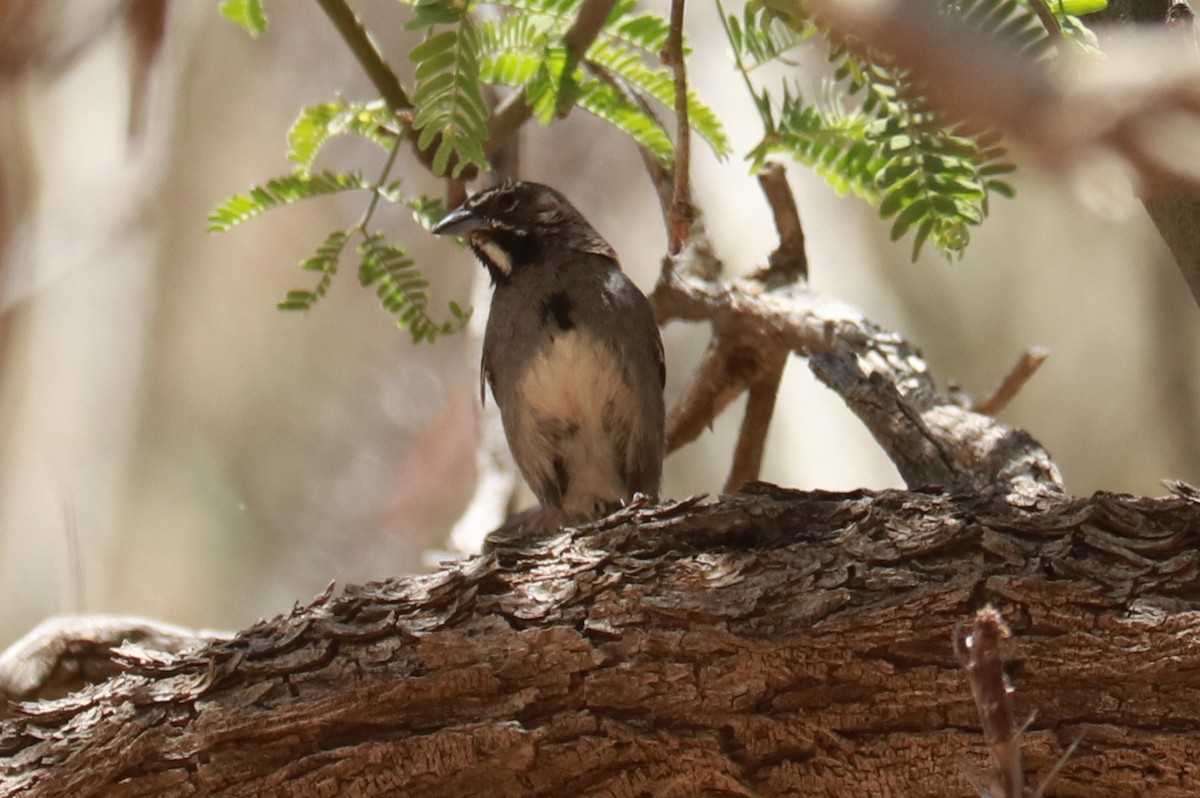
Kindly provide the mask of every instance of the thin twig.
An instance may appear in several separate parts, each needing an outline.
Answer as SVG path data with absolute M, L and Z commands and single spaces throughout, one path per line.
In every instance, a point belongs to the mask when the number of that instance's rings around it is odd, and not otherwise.
M 670 66 L 674 75 L 674 107 L 676 119 L 674 186 L 670 217 L 669 244 L 669 253 L 675 255 L 690 241 L 694 211 L 692 207 L 689 172 L 690 166 L 690 129 L 687 102 L 687 83 L 686 66 L 683 51 L 683 28 L 685 0 L 671 0 L 669 32 L 665 51 L 662 55 L 664 62 Z
M 602 29 L 618 0 L 585 0 L 570 28 L 564 33 L 563 43 L 567 50 L 570 59 L 569 63 L 572 67 L 582 59 Z
M 747 483 L 759 479 L 769 427 L 776 402 L 781 379 L 789 353 L 784 348 L 770 353 L 761 352 L 762 367 L 759 378 L 749 385 L 747 402 L 730 472 L 724 488 L 725 493 L 734 493 Z
M 383 193 L 378 189 L 384 185 L 396 160 L 399 150 L 399 141 L 393 142 L 387 158 L 377 181 L 369 203 L 357 226 L 367 236 L 367 226 L 370 222 L 378 206 Z
M 489 121 L 488 136 L 484 146 L 485 153 L 490 160 L 503 150 L 512 137 L 532 116 L 532 110 L 528 103 L 523 90 L 515 90 L 502 101 L 493 112 Z
M 987 399 L 974 405 L 971 410 L 978 413 L 994 416 L 1003 410 L 1050 355 L 1048 351 L 1039 347 L 1034 347 L 1025 351 L 1013 367 L 1002 379 L 1000 383 Z
M 780 243 L 770 258 L 770 271 L 774 277 L 780 277 L 789 282 L 808 278 L 808 266 L 804 234 L 794 196 L 787 181 L 785 167 L 776 163 L 769 163 L 757 174 L 760 186 L 771 208 Z
M 1064 37 L 1058 21 L 1047 5 L 1047 0 L 1033 0 L 1031 5 L 1050 38 L 1056 47 L 1061 45 Z
M 667 416 L 667 454 L 693 441 L 706 429 L 710 428 L 715 418 L 757 378 L 757 357 L 753 348 L 732 347 L 717 334 L 710 341 L 702 360 L 695 370 L 689 383 Z
M 775 344 L 768 336 L 758 336 L 750 349 L 757 355 L 758 375 L 748 383 L 748 398 L 730 472 L 725 487 L 726 492 L 731 493 L 759 477 L 767 435 L 773 413 L 782 376 L 789 354 L 788 350 Z M 778 164 L 769 164 L 758 175 L 760 185 L 772 211 L 780 243 L 770 256 L 769 268 L 754 275 L 768 290 L 787 286 L 807 277 L 807 260 L 804 234 L 796 204 L 783 167 Z
M 374 85 L 393 112 L 412 110 L 413 106 L 394 72 L 383 57 L 360 20 L 345 0 L 316 0 L 335 27 Z

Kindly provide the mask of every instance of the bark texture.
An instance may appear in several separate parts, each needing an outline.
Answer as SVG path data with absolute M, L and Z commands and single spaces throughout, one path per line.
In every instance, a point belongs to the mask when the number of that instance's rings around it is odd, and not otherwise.
M 972 697 L 952 644 L 956 627 L 988 601 L 1000 608 L 1015 634 L 1004 649 L 1018 716 L 1034 716 L 1023 738 L 1027 783 L 1036 784 L 1071 742 L 1082 740 L 1049 790 L 1055 796 L 1196 796 L 1200 787 L 1200 504 L 1185 497 L 1153 500 L 1108 494 L 1085 499 L 1045 498 L 1018 508 L 1000 498 L 927 492 L 801 493 L 755 484 L 737 497 L 628 510 L 591 527 L 523 545 L 508 545 L 426 576 L 350 588 L 191 653 L 168 654 L 128 645 L 118 651 L 123 673 L 55 701 L 27 703 L 0 728 L 0 796 L 629 796 L 962 796 L 972 794 L 963 767 L 983 768 L 986 749 Z

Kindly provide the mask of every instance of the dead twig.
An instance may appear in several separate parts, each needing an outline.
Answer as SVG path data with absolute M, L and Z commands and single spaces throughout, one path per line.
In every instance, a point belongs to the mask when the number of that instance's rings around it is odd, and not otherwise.
M 992 416 L 997 415 L 1006 407 L 1049 356 L 1048 351 L 1039 347 L 1027 349 L 1018 361 L 1005 376 L 987 399 L 976 403 L 971 408 L 974 412 Z
M 989 604 L 976 613 L 970 634 L 955 641 L 961 664 L 965 670 L 976 704 L 985 741 L 989 747 L 994 767 L 987 780 L 989 784 L 979 794 L 999 798 L 1021 798 L 1024 794 L 1024 775 L 1020 747 L 1020 729 L 1015 727 L 1008 683 L 1003 671 L 1003 661 L 1000 647 L 1001 641 L 1010 637 L 1011 632 L 998 611 Z
M 697 439 L 705 429 L 710 428 L 715 418 L 751 384 L 761 379 L 759 356 L 753 344 L 738 346 L 715 333 L 687 387 L 667 416 L 667 454 Z
M 976 612 L 970 634 L 962 638 L 956 636 L 954 640 L 955 651 L 967 675 L 980 719 L 982 732 L 994 767 L 987 775 L 980 774 L 968 766 L 964 768 L 966 777 L 982 798 L 1024 798 L 1026 791 L 1021 749 L 1022 737 L 1032 718 L 1017 727 L 1012 705 L 1012 689 L 1004 673 L 1002 642 L 1013 635 L 997 609 L 990 604 Z M 1040 798 L 1068 761 L 1080 742 L 1078 737 L 1067 749 L 1030 795 L 1034 798 Z

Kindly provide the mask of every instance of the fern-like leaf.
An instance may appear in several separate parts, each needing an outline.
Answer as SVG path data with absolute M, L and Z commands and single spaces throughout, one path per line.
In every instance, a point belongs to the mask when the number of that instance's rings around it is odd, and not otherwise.
M 970 228 L 983 223 L 991 194 L 1010 197 L 1013 189 L 998 177 L 1012 169 L 996 136 L 969 132 L 949 121 L 926 101 L 921 90 L 907 74 L 876 53 L 843 44 L 831 47 L 842 97 L 830 90 L 819 103 L 808 103 L 785 87 L 781 102 L 775 102 L 767 90 L 755 95 L 765 126 L 764 140 L 750 155 L 757 165 L 770 153 L 786 153 L 820 173 L 838 192 L 850 191 L 877 206 L 881 217 L 890 221 L 893 240 L 912 233 L 914 260 L 929 241 L 948 257 L 960 257 L 969 240 Z M 748 82 L 748 68 L 785 54 L 788 37 L 779 35 L 778 26 L 782 21 L 798 38 L 809 33 L 814 23 L 797 15 L 796 6 L 784 0 L 753 0 L 741 14 L 725 16 L 727 36 Z M 992 36 L 1002 38 L 1031 59 L 1043 56 L 1050 37 L 1029 3 L 1040 0 L 942 0 L 944 12 L 962 15 L 969 23 Z M 845 111 L 847 97 L 857 101 L 856 109 Z
M 307 271 L 319 272 L 320 276 L 313 289 L 307 291 L 301 290 L 288 291 L 285 299 L 276 306 L 281 310 L 294 310 L 307 311 L 319 299 L 324 296 L 336 272 L 340 256 L 353 230 L 339 230 L 331 233 L 318 248 L 314 255 L 301 262 L 300 268 Z
M 753 1 L 745 3 L 741 17 L 735 14 L 727 14 L 725 19 L 729 41 L 735 57 L 745 70 L 751 71 L 767 63 L 778 60 L 786 62 L 786 56 L 815 34 L 815 26 L 806 23 L 795 29 L 774 9 Z
M 656 57 L 664 49 L 670 24 L 662 17 L 653 13 L 632 14 L 637 8 L 637 0 L 618 0 L 598 35 L 607 39 L 614 39 L 629 47 L 638 48 Z M 548 21 L 560 36 L 574 21 L 584 0 L 481 0 L 488 4 L 503 8 L 515 15 Z M 691 49 L 685 38 L 684 53 L 690 55 Z
M 821 104 L 809 104 L 786 88 L 778 112 L 779 124 L 750 155 L 754 171 L 760 169 L 767 156 L 773 153 L 786 153 L 812 168 L 839 194 L 851 193 L 873 204 L 878 204 L 881 195 L 875 178 L 887 166 L 887 160 L 872 140 L 877 121 L 859 112 L 847 112 L 831 98 Z
M 382 233 L 371 233 L 359 246 L 359 281 L 365 287 L 373 287 L 383 309 L 397 318 L 397 325 L 408 329 L 415 343 L 426 341 L 431 342 L 439 336 L 459 331 L 467 322 L 471 313 L 462 310 L 456 303 L 450 303 L 451 321 L 437 323 L 427 313 L 428 297 L 426 291 L 429 283 L 422 278 L 413 261 L 404 249 L 387 242 Z
M 523 88 L 536 117 L 547 125 L 573 104 L 611 123 L 667 162 L 673 155 L 673 146 L 663 127 L 646 111 L 610 83 L 613 79 L 672 110 L 675 104 L 672 71 L 648 58 L 657 58 L 666 43 L 669 26 L 662 17 L 652 14 L 635 14 L 635 0 L 619 0 L 599 34 L 581 60 L 592 70 L 607 73 L 602 77 L 574 66 L 560 40 L 573 20 L 582 0 L 498 0 L 494 3 L 514 12 L 486 24 L 480 34 L 481 77 L 489 83 Z M 721 158 L 730 152 L 729 142 L 717 115 L 694 92 L 688 91 L 689 124 Z
M 243 28 L 253 39 L 266 32 L 268 21 L 262 0 L 222 0 L 219 7 L 219 13 L 228 20 Z
M 431 165 L 437 175 L 446 174 L 448 167 L 456 177 L 469 165 L 487 166 L 483 146 L 486 139 L 489 112 L 481 92 L 478 30 L 467 13 L 459 13 L 456 24 L 447 29 L 432 31 L 424 41 L 410 52 L 409 58 L 415 65 L 416 87 L 412 99 L 417 110 L 412 125 L 419 132 L 418 146 L 423 149 L 438 143 Z
M 664 67 L 652 67 L 634 52 L 617 44 L 614 40 L 599 38 L 588 50 L 586 60 L 590 63 L 598 64 L 669 109 L 673 110 L 675 89 L 672 71 Z M 722 125 L 713 110 L 701 101 L 694 91 L 689 88 L 687 97 L 689 126 L 708 143 L 718 157 L 724 157 L 730 152 L 730 146 Z
M 394 135 L 388 131 L 396 129 L 396 120 L 384 101 L 352 102 L 340 98 L 334 102 L 319 104 L 303 108 L 288 133 L 288 158 L 297 164 L 301 174 L 309 174 L 316 159 L 325 145 L 331 138 L 347 134 L 355 134 L 388 151 L 395 143 Z
M 415 197 L 405 197 L 401 202 L 412 211 L 414 220 L 428 230 L 432 229 L 448 212 L 442 199 L 420 195 Z M 457 237 L 451 240 L 459 241 Z
M 217 232 L 227 230 L 274 207 L 293 203 L 299 200 L 351 190 L 370 189 L 360 172 L 339 173 L 327 172 L 309 175 L 296 173 L 270 180 L 264 185 L 254 187 L 246 194 L 235 195 L 218 206 L 212 211 L 208 219 L 207 232 Z

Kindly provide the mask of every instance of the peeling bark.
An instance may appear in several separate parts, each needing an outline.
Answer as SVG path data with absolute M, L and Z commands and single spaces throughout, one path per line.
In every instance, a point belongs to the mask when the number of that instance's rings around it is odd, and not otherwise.
M 974 495 L 911 492 L 799 493 L 755 483 L 748 492 L 707 505 L 691 502 L 625 511 L 598 524 L 449 565 L 432 575 L 350 588 L 191 653 L 168 654 L 127 645 L 117 653 L 123 673 L 58 700 L 25 704 L 0 729 L 0 796 L 547 796 L 848 795 L 959 796 L 972 794 L 962 767 L 983 768 L 988 753 L 970 691 L 953 649 L 955 627 L 988 601 L 1000 608 L 1014 635 L 1004 650 L 1018 718 L 1035 715 L 1023 738 L 1026 783 L 1036 784 L 1077 737 L 1082 740 L 1049 790 L 1055 796 L 1193 796 L 1200 785 L 1200 552 L 1200 504 L 1186 498 L 1148 499 L 1102 494 L 1086 499 L 1043 498 L 1028 508 Z

